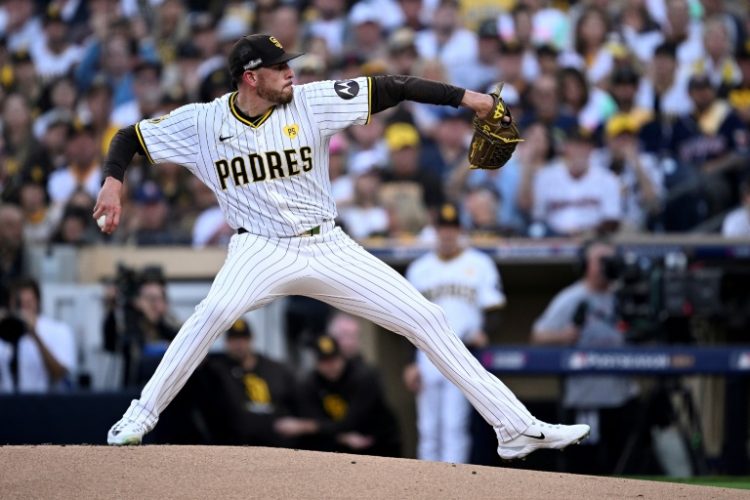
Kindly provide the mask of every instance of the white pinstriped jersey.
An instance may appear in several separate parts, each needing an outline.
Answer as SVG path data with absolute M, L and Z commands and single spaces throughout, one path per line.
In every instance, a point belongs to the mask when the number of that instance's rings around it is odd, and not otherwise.
M 329 179 L 329 140 L 333 134 L 351 125 L 368 123 L 370 113 L 370 78 L 362 77 L 345 81 L 322 81 L 293 87 L 293 100 L 288 104 L 275 106 L 254 123 L 241 116 L 236 107 L 236 93 L 227 94 L 209 103 L 196 103 L 183 106 L 162 117 L 136 123 L 136 133 L 151 163 L 171 162 L 183 165 L 213 190 L 229 225 L 235 229 L 244 228 L 251 233 L 264 236 L 279 237 L 298 235 L 337 216 Z
M 441 306 L 445 310 L 450 326 L 462 340 L 466 340 L 469 336 L 481 330 L 483 319 L 483 310 L 503 306 L 506 300 L 502 291 L 500 277 L 494 262 L 488 256 L 473 248 L 467 248 L 454 258 L 446 261 L 441 259 L 435 252 L 431 252 L 415 260 L 407 269 L 406 278 L 430 301 Z

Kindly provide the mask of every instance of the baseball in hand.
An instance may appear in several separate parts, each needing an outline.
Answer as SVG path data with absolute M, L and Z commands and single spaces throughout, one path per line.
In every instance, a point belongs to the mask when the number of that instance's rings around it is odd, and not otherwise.
M 97 223 L 100 229 L 101 229 L 105 226 L 106 222 L 106 215 L 102 215 L 97 219 Z

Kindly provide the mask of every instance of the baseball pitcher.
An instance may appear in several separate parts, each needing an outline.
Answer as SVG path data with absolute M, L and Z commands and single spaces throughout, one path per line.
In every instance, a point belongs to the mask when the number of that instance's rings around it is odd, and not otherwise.
M 171 162 L 183 165 L 214 191 L 229 225 L 237 231 L 229 243 L 226 260 L 206 297 L 183 326 L 140 395 L 108 433 L 108 443 L 115 445 L 139 444 L 209 350 L 210 345 L 243 314 L 287 295 L 305 295 L 364 318 L 406 337 L 460 390 L 495 430 L 499 441 L 498 454 L 505 459 L 520 458 L 539 448 L 562 448 L 582 440 L 589 432 L 588 425 L 560 426 L 539 422 L 503 383 L 484 369 L 452 331 L 442 309 L 424 298 L 405 278 L 367 252 L 333 224 L 336 213 L 328 173 L 328 148 L 331 135 L 352 125 L 368 123 L 370 116 L 405 100 L 468 107 L 480 116 L 510 121 L 499 98 L 432 81 L 400 76 L 363 77 L 344 81 L 322 81 L 295 87 L 289 61 L 300 54 L 287 53 L 274 36 L 252 34 L 237 41 L 230 53 L 227 65 L 238 90 L 208 103 L 187 104 L 160 118 L 141 121 L 118 132 L 112 142 L 104 166 L 104 181 L 93 214 L 107 234 L 115 231 L 120 219 L 122 182 L 127 166 L 137 152 L 153 163 Z

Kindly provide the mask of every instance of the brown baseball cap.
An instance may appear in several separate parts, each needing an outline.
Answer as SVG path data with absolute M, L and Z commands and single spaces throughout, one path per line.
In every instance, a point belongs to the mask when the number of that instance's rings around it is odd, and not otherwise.
M 286 52 L 281 44 L 275 37 L 264 34 L 247 35 L 239 40 L 233 46 L 228 58 L 229 69 L 232 77 L 236 79 L 246 71 L 271 66 L 287 62 L 304 54 L 296 53 Z

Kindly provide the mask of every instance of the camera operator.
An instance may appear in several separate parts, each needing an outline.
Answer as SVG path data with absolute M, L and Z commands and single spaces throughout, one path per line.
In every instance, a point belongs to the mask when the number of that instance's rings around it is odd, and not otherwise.
M 0 392 L 10 392 L 43 393 L 64 390 L 70 387 L 71 376 L 76 366 L 76 349 L 74 333 L 68 325 L 41 314 L 40 308 L 41 300 L 39 285 L 34 279 L 23 278 L 13 283 L 10 288 L 9 311 L 0 325 Z
M 614 256 L 616 250 L 609 244 L 602 241 L 595 241 L 584 245 L 582 252 L 584 270 L 582 278 L 557 294 L 533 327 L 532 340 L 533 344 L 553 346 L 600 347 L 608 348 L 622 346 L 625 340 L 623 334 L 616 329 L 615 298 L 610 281 L 605 274 L 604 259 Z M 568 377 L 565 381 L 563 405 L 568 411 L 571 420 L 591 425 L 591 436 L 579 449 L 570 451 L 578 454 L 567 462 L 577 468 L 571 472 L 592 473 L 611 473 L 628 437 L 629 422 L 635 413 L 637 387 L 631 379 L 625 377 L 580 375 Z
M 107 302 L 109 310 L 104 322 L 104 339 L 105 349 L 111 352 L 120 353 L 124 356 L 125 370 L 124 377 L 125 385 L 139 385 L 147 379 L 156 367 L 168 344 L 177 334 L 179 327 L 169 312 L 165 281 L 160 269 L 148 268 L 139 274 L 122 267 L 118 273 L 117 286 L 109 289 Z

